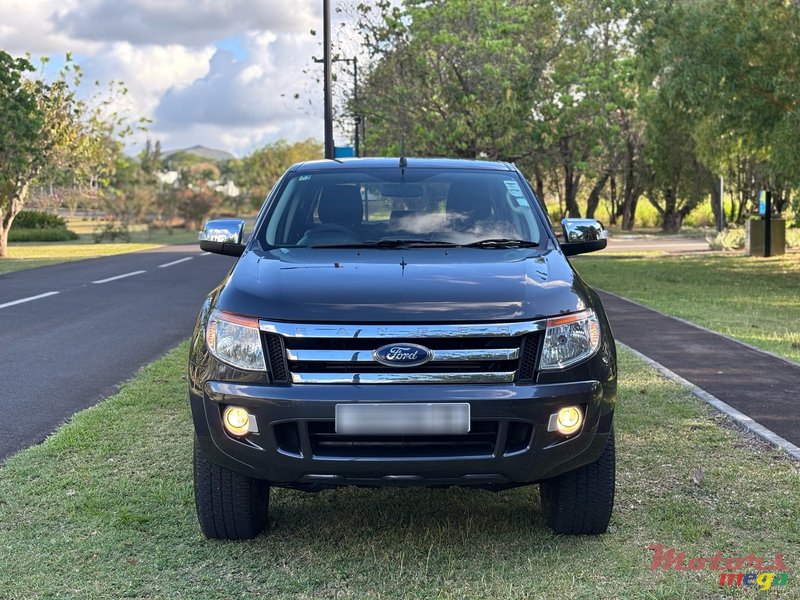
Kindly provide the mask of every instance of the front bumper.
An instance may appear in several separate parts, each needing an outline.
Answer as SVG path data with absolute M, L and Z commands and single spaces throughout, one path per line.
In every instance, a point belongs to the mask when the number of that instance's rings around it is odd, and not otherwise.
M 345 485 L 456 485 L 496 488 L 532 483 L 555 476 L 596 460 L 604 449 L 612 424 L 614 402 L 613 389 L 595 380 L 531 385 L 288 385 L 228 383 L 211 380 L 189 392 L 197 439 L 209 460 L 246 475 L 268 480 L 275 485 L 308 489 Z M 429 439 L 392 436 L 381 439 L 343 438 L 332 434 L 336 403 L 435 402 L 469 402 L 474 435 Z M 257 418 L 259 431 L 242 440 L 228 435 L 222 425 L 221 412 L 229 403 L 244 407 Z M 567 439 L 546 429 L 550 415 L 565 405 L 582 405 L 586 416 L 582 430 Z

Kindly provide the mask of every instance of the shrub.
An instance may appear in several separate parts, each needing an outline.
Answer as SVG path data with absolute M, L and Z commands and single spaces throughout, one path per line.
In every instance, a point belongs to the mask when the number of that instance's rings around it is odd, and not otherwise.
M 113 223 L 108 223 L 92 232 L 94 243 L 100 243 L 106 241 L 112 242 L 119 239 L 125 242 L 131 242 L 130 231 L 124 225 Z
M 16 216 L 12 226 L 22 230 L 29 229 L 66 229 L 67 225 L 66 221 L 61 217 L 52 214 L 34 211 L 26 211 L 22 210 Z
M 786 248 L 800 248 L 800 228 L 787 228 L 786 231 Z
M 722 250 L 727 251 L 744 249 L 745 245 L 745 232 L 744 228 L 730 228 L 717 233 L 713 235 L 706 236 L 706 240 L 712 250 Z
M 80 237 L 75 233 L 65 228 L 21 228 L 13 226 L 9 232 L 9 242 L 56 242 L 76 240 Z

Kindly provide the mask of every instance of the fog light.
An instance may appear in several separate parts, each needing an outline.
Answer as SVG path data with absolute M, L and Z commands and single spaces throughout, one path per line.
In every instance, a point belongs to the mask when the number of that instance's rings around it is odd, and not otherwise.
M 576 406 L 562 407 L 558 412 L 551 415 L 548 424 L 548 431 L 556 431 L 563 435 L 571 435 L 579 430 L 583 421 L 583 414 L 580 408 Z
M 243 436 L 249 433 L 258 432 L 255 416 L 249 414 L 245 408 L 234 406 L 229 406 L 225 408 L 223 415 L 223 422 L 226 430 L 233 435 L 238 436 Z

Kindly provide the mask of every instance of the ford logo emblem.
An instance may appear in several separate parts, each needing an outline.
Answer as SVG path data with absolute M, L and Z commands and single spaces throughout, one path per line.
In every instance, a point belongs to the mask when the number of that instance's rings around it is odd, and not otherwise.
M 408 343 L 409 344 L 391 344 L 383 346 L 373 352 L 373 357 L 375 361 L 388 366 L 399 367 L 410 367 L 422 365 L 433 359 L 434 354 L 433 351 L 420 345 Z

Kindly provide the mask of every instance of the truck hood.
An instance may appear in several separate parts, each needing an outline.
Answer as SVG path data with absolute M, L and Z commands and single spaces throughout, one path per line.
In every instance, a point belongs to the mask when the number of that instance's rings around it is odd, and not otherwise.
M 440 322 L 479 322 L 534 319 L 582 310 L 591 304 L 586 288 L 560 252 L 554 250 L 442 248 L 384 249 L 342 249 L 281 248 L 268 251 L 250 250 L 243 255 L 229 276 L 217 302 L 218 307 L 232 312 L 280 321 L 357 323 Z

